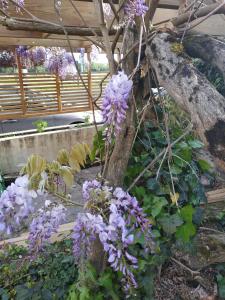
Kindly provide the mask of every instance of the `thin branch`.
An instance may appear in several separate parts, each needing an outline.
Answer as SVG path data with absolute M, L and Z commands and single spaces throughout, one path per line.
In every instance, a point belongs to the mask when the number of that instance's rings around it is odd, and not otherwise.
M 109 38 L 109 34 L 106 25 L 104 17 L 103 4 L 102 0 L 93 0 L 93 1 L 98 18 L 99 25 L 103 38 L 106 51 L 107 58 L 109 63 L 109 67 L 111 75 L 115 73 L 115 66 L 114 59 L 111 47 L 110 39 Z
M 115 6 L 111 0 L 108 0 L 109 6 L 110 4 L 111 10 L 112 10 L 116 20 L 119 22 L 119 16 Z
M 203 17 L 214 14 L 225 14 L 225 1 L 222 1 L 224 2 L 219 5 L 217 4 L 219 3 L 208 5 L 200 9 L 199 10 L 196 14 L 191 17 L 190 21 L 194 21 L 193 20 L 198 18 Z M 177 27 L 178 26 L 182 25 L 188 21 L 190 14 L 189 12 L 185 13 L 180 15 L 181 16 L 176 17 L 171 20 L 172 24 Z
M 187 271 L 191 273 L 192 277 L 199 275 L 200 273 L 201 272 L 192 270 L 188 267 L 176 259 L 172 257 L 169 259 L 171 260 Z
M 225 1 L 222 1 L 224 2 L 220 4 L 220 5 L 210 12 L 204 17 L 198 21 L 196 21 L 193 25 L 188 28 L 188 30 L 190 30 L 199 25 L 211 16 L 215 14 L 222 13 L 222 12 L 219 11 L 222 9 L 223 9 L 223 14 L 225 13 Z
M 132 184 L 131 184 L 127 190 L 128 191 L 130 191 L 144 174 L 145 174 L 148 169 L 152 168 L 159 159 L 163 156 L 166 151 L 168 151 L 168 147 L 167 147 L 159 153 L 144 169 L 134 180 Z M 193 127 L 191 124 L 190 126 L 188 126 L 184 133 L 178 138 L 168 146 L 172 148 L 175 145 L 187 135 L 190 133 Z

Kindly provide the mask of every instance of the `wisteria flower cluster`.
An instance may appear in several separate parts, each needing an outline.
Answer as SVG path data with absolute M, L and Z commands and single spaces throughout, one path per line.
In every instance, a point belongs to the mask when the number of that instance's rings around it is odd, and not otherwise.
M 137 283 L 133 271 L 137 268 L 138 262 L 137 258 L 130 253 L 129 247 L 135 243 L 134 238 L 135 232 L 139 231 L 144 233 L 146 237 L 151 237 L 151 226 L 149 221 L 139 205 L 136 199 L 120 188 L 113 189 L 113 188 L 102 184 L 96 180 L 85 182 L 83 186 L 83 192 L 84 200 L 88 202 L 93 202 L 93 197 L 100 197 L 102 201 L 105 197 L 105 201 L 108 206 L 108 210 L 103 212 L 96 211 L 91 213 L 87 213 L 79 214 L 75 223 L 74 232 L 72 236 L 74 243 L 74 254 L 78 264 L 91 254 L 91 247 L 93 242 L 98 238 L 102 245 L 103 250 L 107 253 L 108 258 L 108 262 L 115 271 L 120 271 L 123 275 L 123 279 L 125 289 L 127 292 L 132 288 L 137 288 Z M 146 251 L 148 250 L 146 245 Z
M 7 188 L 2 194 L 0 198 L 0 237 L 4 232 L 8 235 L 17 230 L 24 220 L 32 213 L 33 209 L 32 207 L 33 199 L 37 197 L 37 192 L 28 189 L 29 181 L 28 177 L 29 176 L 25 175 L 17 178 L 16 181 L 9 186 Z
M 44 61 L 45 62 L 47 54 L 46 56 L 46 49 L 43 47 L 36 47 L 30 51 L 30 58 L 34 65 L 35 66 L 43 65 Z
M 102 114 L 104 123 L 115 128 L 115 133 L 117 134 L 121 128 L 122 123 L 126 117 L 126 111 L 128 107 L 128 98 L 131 91 L 133 85 L 132 80 L 129 80 L 126 74 L 122 71 L 117 74 L 118 75 L 113 75 L 110 81 L 107 85 L 104 92 L 104 97 L 102 107 Z
M 66 52 L 66 50 L 58 47 L 47 48 L 41 47 L 36 47 L 30 50 L 25 46 L 18 46 L 16 50 L 21 59 L 22 64 L 29 69 L 30 68 L 35 66 L 44 65 L 49 72 L 54 74 L 58 74 L 61 79 L 65 79 L 69 77 L 75 78 L 77 74 L 77 70 L 71 53 Z
M 4 50 L 5 51 L 0 52 L 0 67 L 11 67 L 15 66 L 15 58 L 13 52 Z
M 55 47 L 51 47 L 53 48 L 48 49 L 47 56 L 47 58 L 45 62 L 45 66 L 48 70 L 51 73 L 58 74 L 63 80 L 67 77 L 75 77 L 77 73 L 76 66 L 74 65 L 74 61 L 71 53 L 66 52 L 66 50 L 61 48 Z
M 15 8 L 17 12 L 20 12 L 20 7 L 23 7 L 24 5 L 24 0 L 15 0 L 15 2 L 17 5 Z M 1 6 L 3 10 L 7 10 L 9 5 L 9 4 L 8 0 L 0 0 L 0 6 Z
M 127 18 L 132 21 L 133 20 L 135 16 L 144 16 L 148 10 L 148 8 L 146 4 L 145 5 L 145 0 L 128 0 L 128 1 L 124 7 L 125 14 L 129 17 Z
M 28 239 L 29 243 L 29 248 L 31 252 L 36 252 L 40 251 L 49 240 L 53 233 L 57 232 L 57 230 L 62 221 L 65 220 L 65 212 L 66 210 L 64 206 L 60 204 L 56 206 L 50 202 L 48 199 L 45 203 L 45 205 L 44 209 L 39 209 L 37 216 L 33 219 L 30 225 L 29 230 L 29 235 Z

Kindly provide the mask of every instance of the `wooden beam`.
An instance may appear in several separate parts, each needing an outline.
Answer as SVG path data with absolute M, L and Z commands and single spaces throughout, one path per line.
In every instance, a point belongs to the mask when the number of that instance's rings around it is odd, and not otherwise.
M 60 225 L 57 233 L 53 234 L 50 241 L 52 242 L 59 241 L 66 237 L 72 231 L 74 227 L 74 223 L 68 223 L 66 224 Z M 27 242 L 29 234 L 28 232 L 24 233 L 18 237 L 5 240 L 4 240 L 0 242 L 0 246 L 4 246 L 6 244 L 14 244 L 22 246 L 27 246 Z
M 56 90 L 57 94 L 58 110 L 60 112 L 62 112 L 62 101 L 61 96 L 60 83 L 60 79 L 58 73 L 56 76 Z
M 46 22 L 35 21 L 31 19 L 19 19 L 4 17 L 0 16 L 0 24 L 6 27 L 7 29 L 15 31 L 18 30 L 31 31 L 48 33 L 52 34 L 56 34 L 65 35 L 63 28 L 60 25 Z M 65 28 L 68 34 L 72 36 L 94 36 L 93 31 L 99 36 L 102 36 L 101 30 L 99 28 L 95 27 L 91 28 L 94 30 L 90 30 L 88 27 L 70 26 L 65 26 Z M 108 35 L 112 35 L 116 32 L 115 30 L 111 30 Z
M 89 48 L 87 52 L 88 66 L 88 86 L 89 94 L 88 99 L 89 97 L 89 102 L 90 110 L 92 110 L 93 106 L 92 99 L 93 101 L 92 94 L 92 78 L 91 74 L 92 76 L 91 71 L 91 57 Z
M 15 50 L 16 55 L 16 59 L 18 71 L 19 79 L 19 86 L 21 97 L 21 102 L 23 114 L 24 115 L 26 114 L 27 108 L 25 94 L 23 79 L 23 75 L 21 61 L 20 57 Z
M 161 0 L 158 6 L 158 8 L 169 9 L 177 10 L 179 6 L 178 1 L 176 0 Z M 76 0 L 76 2 L 92 2 L 92 0 L 78 0 L 78 1 Z M 112 0 L 113 4 L 119 4 L 119 0 Z M 106 3 L 110 2 L 107 0 L 102 1 L 105 3 Z
M 8 46 L 15 46 L 20 45 L 35 46 L 56 47 L 61 47 L 68 48 L 68 43 L 66 39 L 62 38 L 61 39 L 52 37 L 53 38 L 40 38 L 14 37 L 9 37 L 11 36 L 6 37 L 0 36 L 0 46 L 4 47 L 5 48 Z M 77 39 L 71 38 L 71 44 L 73 48 L 84 48 L 90 46 L 90 42 L 86 40 L 82 40 L 78 38 Z

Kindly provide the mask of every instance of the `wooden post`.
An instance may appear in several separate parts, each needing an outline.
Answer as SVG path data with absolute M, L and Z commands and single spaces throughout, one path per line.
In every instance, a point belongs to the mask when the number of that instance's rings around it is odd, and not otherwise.
M 60 79 L 58 73 L 56 76 L 56 90 L 57 94 L 58 110 L 60 112 L 62 112 L 62 103 L 61 94 L 60 83 Z
M 23 115 L 26 115 L 27 109 L 27 105 L 25 95 L 25 93 L 23 79 L 23 75 L 21 62 L 20 57 L 17 53 L 16 51 L 16 58 L 18 70 L 19 82 L 21 98 L 21 102 Z
M 89 96 L 88 94 L 89 104 L 90 110 L 94 109 L 93 108 L 93 104 L 92 89 L 92 81 L 91 64 L 91 56 L 90 54 L 91 50 L 89 47 L 87 50 L 88 69 L 88 84 Z

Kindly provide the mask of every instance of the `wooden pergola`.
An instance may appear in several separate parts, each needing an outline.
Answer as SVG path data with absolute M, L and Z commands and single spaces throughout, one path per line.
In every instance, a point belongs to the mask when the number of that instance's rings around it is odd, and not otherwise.
M 88 37 L 81 36 L 81 32 L 79 32 L 79 28 L 84 28 L 86 27 L 95 28 L 97 23 L 97 17 L 94 12 L 94 5 L 90 0 L 75 1 L 65 0 L 62 1 L 61 14 L 65 25 L 70 26 L 77 30 L 77 34 L 70 35 L 71 45 L 75 48 L 84 48 L 88 49 L 91 45 L 91 41 L 86 38 Z M 18 30 L 18 25 L 16 30 L 8 30 L 7 27 L 0 25 L 0 46 L 5 47 L 6 45 L 11 46 L 19 45 L 42 46 L 52 46 L 67 47 L 68 45 L 66 38 L 63 33 L 59 35 L 40 32 L 40 23 L 38 31 L 30 31 Z M 32 0 L 25 0 L 26 9 L 38 18 L 45 20 L 49 22 L 59 23 L 58 17 L 54 9 L 54 0 L 40 0 L 36 1 Z M 154 21 L 157 22 L 173 17 L 177 14 L 178 0 L 161 0 L 159 8 L 157 11 Z M 23 18 L 26 13 L 22 11 L 19 15 L 11 5 L 10 16 L 18 18 Z M 75 3 L 78 13 L 74 9 L 71 3 Z M 83 21 L 79 15 L 79 13 L 83 17 Z M 16 28 L 11 27 L 12 29 Z

